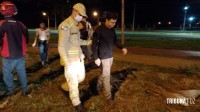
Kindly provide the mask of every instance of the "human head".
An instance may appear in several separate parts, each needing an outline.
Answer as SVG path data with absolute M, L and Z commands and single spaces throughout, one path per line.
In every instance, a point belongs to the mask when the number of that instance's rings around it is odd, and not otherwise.
M 74 19 L 78 22 L 80 22 L 81 21 L 83 17 L 87 17 L 86 12 L 85 6 L 83 4 L 79 3 L 78 3 L 73 6 L 72 15 Z
M 5 17 L 10 17 L 17 14 L 17 10 L 18 11 L 16 7 L 12 2 L 8 1 L 3 1 L 0 5 L 0 10 L 1 14 Z
M 86 17 L 83 17 L 82 21 L 87 22 L 87 21 Z
M 113 12 L 108 12 L 106 15 L 106 20 L 105 25 L 109 28 L 113 28 L 114 27 L 116 23 L 118 18 L 118 14 Z
M 87 28 L 86 27 L 86 23 L 84 21 L 80 21 L 82 22 L 79 22 L 78 27 L 80 30 L 83 29 Z
M 40 23 L 39 27 L 40 25 L 40 28 L 45 28 L 45 23 Z

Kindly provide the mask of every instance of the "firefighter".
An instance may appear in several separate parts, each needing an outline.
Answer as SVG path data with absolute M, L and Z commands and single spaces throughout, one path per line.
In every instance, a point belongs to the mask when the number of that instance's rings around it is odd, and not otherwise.
M 60 56 L 60 62 L 64 67 L 64 73 L 67 83 L 63 83 L 62 86 L 62 88 L 69 91 L 69 96 L 71 100 L 73 105 L 77 111 L 83 112 L 87 111 L 86 110 L 83 105 L 82 105 L 79 97 L 79 93 L 78 84 L 84 80 L 85 78 L 84 56 L 83 54 L 80 46 L 83 45 L 88 45 L 92 43 L 89 41 L 84 41 L 80 39 L 80 34 L 78 26 L 78 23 L 82 21 L 83 16 L 87 18 L 85 6 L 83 4 L 79 3 L 78 3 L 74 5 L 73 8 L 71 15 L 60 24 L 58 28 L 59 35 L 58 44 L 58 49 Z

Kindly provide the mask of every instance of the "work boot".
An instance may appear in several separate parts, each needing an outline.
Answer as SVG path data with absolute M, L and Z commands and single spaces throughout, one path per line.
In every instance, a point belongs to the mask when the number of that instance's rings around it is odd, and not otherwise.
M 85 107 L 81 104 L 80 104 L 76 106 L 75 105 L 75 109 L 79 112 L 87 112 Z
M 69 91 L 69 87 L 67 82 L 66 82 L 61 85 L 61 89 L 65 91 Z

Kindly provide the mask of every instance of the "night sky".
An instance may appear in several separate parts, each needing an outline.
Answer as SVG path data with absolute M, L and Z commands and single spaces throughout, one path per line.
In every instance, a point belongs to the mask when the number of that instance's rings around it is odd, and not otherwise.
M 118 23 L 120 26 L 121 16 L 121 0 L 10 0 L 15 3 L 18 9 L 18 14 L 16 18 L 24 23 L 27 27 L 32 28 L 38 27 L 39 22 L 46 22 L 47 18 L 43 17 L 41 13 L 42 11 L 46 11 L 49 13 L 50 17 L 50 22 L 51 26 L 54 26 L 54 19 L 55 19 L 54 15 L 56 14 L 57 20 L 57 24 L 58 24 L 63 20 L 69 16 L 71 12 L 71 8 L 75 3 L 79 2 L 83 3 L 86 7 L 88 16 L 89 16 L 89 20 L 93 23 L 95 19 L 92 14 L 93 10 L 98 10 L 100 14 L 100 17 L 103 17 L 104 12 L 107 11 L 113 11 L 119 13 L 119 18 Z M 189 16 L 191 15 L 196 17 L 194 23 L 200 21 L 200 0 L 125 0 L 125 23 L 128 28 L 132 25 L 134 6 L 135 3 L 135 9 L 136 13 L 135 14 L 135 25 L 146 26 L 144 25 L 149 25 L 149 26 L 157 24 L 158 21 L 161 21 L 163 25 L 170 21 L 171 23 L 172 21 L 172 26 L 180 26 L 183 22 L 184 15 L 184 11 L 183 8 L 186 4 L 190 6 L 190 7 L 187 14 Z M 2 15 L 0 19 L 3 19 Z

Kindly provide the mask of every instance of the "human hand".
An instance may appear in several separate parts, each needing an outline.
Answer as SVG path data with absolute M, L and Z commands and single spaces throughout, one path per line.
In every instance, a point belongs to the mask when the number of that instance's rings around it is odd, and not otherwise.
M 87 40 L 87 45 L 92 45 L 92 40 Z
M 95 64 L 98 66 L 100 66 L 101 62 L 99 58 L 95 60 Z
M 127 54 L 128 50 L 125 48 L 123 48 L 122 51 L 123 55 Z
M 83 53 L 80 58 L 81 58 L 81 62 L 84 62 L 85 55 Z
M 35 41 L 32 45 L 32 47 L 35 47 L 36 46 L 36 42 Z

